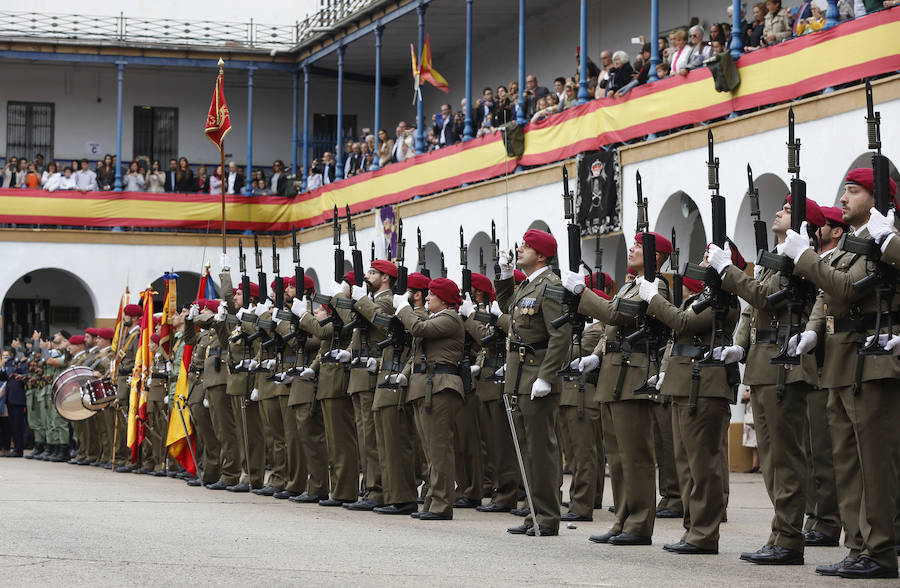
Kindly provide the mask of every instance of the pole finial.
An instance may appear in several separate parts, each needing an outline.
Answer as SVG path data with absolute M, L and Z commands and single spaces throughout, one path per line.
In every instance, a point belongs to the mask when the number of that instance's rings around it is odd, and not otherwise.
M 218 67 L 219 67 L 220 71 L 224 68 L 224 60 L 220 57 L 217 63 Z

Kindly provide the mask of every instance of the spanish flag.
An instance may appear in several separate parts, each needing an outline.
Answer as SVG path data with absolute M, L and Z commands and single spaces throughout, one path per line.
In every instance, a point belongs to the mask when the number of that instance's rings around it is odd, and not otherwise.
M 432 54 L 430 46 L 430 40 L 428 35 L 426 35 L 419 66 L 420 84 L 426 81 L 442 92 L 449 93 L 449 84 L 442 75 L 432 68 Z
M 197 470 L 188 442 L 193 446 L 193 430 L 190 413 L 187 407 L 187 400 L 189 392 L 189 368 L 191 361 L 193 345 L 184 345 L 183 353 L 174 395 L 173 407 L 170 413 L 166 443 L 169 454 L 175 459 L 192 475 L 196 475 Z
M 224 91 L 223 72 L 221 68 L 222 63 L 220 59 L 220 68 L 205 125 L 205 133 L 208 139 L 219 148 L 222 152 L 224 148 L 223 142 L 225 136 L 231 129 L 230 115 L 225 98 Z
M 126 444 L 131 450 L 131 462 L 136 464 L 140 456 L 140 448 L 146 434 L 148 381 L 152 362 L 152 356 L 149 349 L 150 338 L 153 332 L 153 305 L 152 296 L 156 293 L 149 288 L 140 294 L 140 299 L 143 310 L 140 325 L 140 335 L 138 348 L 135 359 L 135 364 L 131 378 L 127 433 L 127 440 Z
M 118 358 L 117 352 L 122 339 L 124 330 L 122 321 L 123 319 L 124 307 L 130 303 L 130 295 L 128 287 L 126 285 L 125 293 L 122 295 L 115 325 L 113 339 L 111 343 L 111 354 L 113 358 Z M 112 366 L 112 372 L 111 377 L 114 382 L 117 378 L 118 362 L 114 359 Z
M 163 304 L 160 328 L 160 348 L 164 357 L 168 360 L 171 359 L 172 351 L 172 343 L 174 338 L 171 321 L 173 316 L 177 313 L 177 284 L 178 274 L 174 273 L 164 273 L 165 287 L 165 292 L 163 298 Z

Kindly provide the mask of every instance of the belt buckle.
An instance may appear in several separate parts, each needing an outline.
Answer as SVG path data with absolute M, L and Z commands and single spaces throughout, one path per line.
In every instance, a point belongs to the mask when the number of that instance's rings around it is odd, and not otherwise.
M 518 352 L 521 364 L 524 364 L 525 360 L 526 350 L 525 345 L 520 343 L 518 348 Z
M 825 330 L 826 334 L 831 335 L 835 335 L 835 317 L 832 315 L 827 315 L 825 318 Z
M 757 341 L 757 329 L 754 327 L 750 329 L 750 343 L 754 345 Z

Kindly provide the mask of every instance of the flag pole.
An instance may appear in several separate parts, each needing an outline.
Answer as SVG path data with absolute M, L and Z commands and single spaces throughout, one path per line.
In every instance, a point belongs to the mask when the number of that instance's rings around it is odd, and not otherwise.
M 222 246 L 222 252 L 226 254 L 226 205 L 225 201 L 226 189 L 226 179 L 224 147 L 224 136 L 219 143 L 222 173 L 221 192 L 221 206 L 222 222 L 221 226 Z M 224 60 L 220 57 L 218 61 L 219 74 L 222 78 L 224 86 Z

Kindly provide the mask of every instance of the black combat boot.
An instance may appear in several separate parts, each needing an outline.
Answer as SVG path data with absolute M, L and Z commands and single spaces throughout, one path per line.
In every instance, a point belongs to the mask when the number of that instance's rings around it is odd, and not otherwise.
M 35 442 L 32 452 L 24 455 L 24 459 L 33 459 L 44 450 L 44 444 Z

